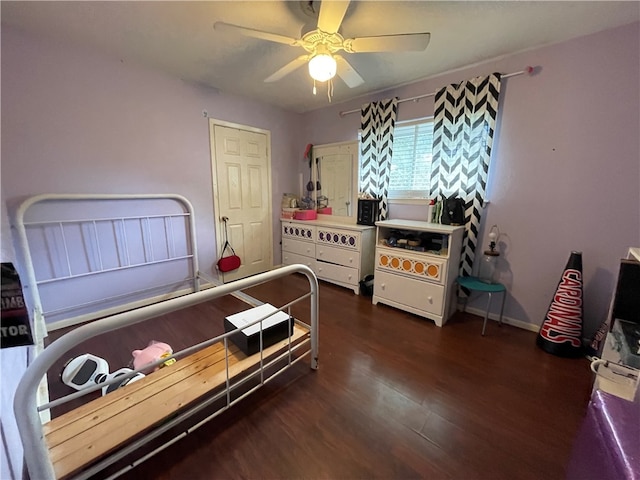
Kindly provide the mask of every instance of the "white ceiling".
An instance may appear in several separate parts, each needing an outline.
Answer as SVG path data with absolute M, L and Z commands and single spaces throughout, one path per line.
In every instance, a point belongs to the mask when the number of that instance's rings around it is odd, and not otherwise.
M 98 49 L 125 62 L 138 63 L 162 70 L 190 82 L 212 87 L 220 91 L 257 99 L 298 113 L 327 106 L 326 90 L 320 87 L 317 97 L 312 94 L 312 82 L 304 66 L 278 82 L 264 83 L 264 79 L 305 51 L 301 48 L 213 31 L 214 22 L 221 21 L 298 38 L 303 26 L 313 19 L 304 13 L 300 1 L 232 1 L 168 2 L 154 1 L 100 2 L 90 1 L 54 2 L 4 1 L 0 2 L 2 24 L 12 25 L 45 37 Z M 407 83 L 486 60 L 535 47 L 558 42 L 640 20 L 640 3 L 636 1 L 610 2 L 585 1 L 543 2 L 509 1 L 446 1 L 352 1 L 340 29 L 345 38 L 401 33 L 431 32 L 431 41 L 425 52 L 342 54 L 365 80 L 365 84 L 350 90 L 337 76 L 334 82 L 333 102 L 338 103 L 372 92 Z

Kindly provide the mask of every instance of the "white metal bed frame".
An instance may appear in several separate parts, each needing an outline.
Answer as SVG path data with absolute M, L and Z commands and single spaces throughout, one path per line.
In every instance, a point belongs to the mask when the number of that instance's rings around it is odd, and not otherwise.
M 193 206 L 184 196 L 173 194 L 41 194 L 29 198 L 20 204 L 16 211 L 14 225 L 19 252 L 22 256 L 25 278 L 23 282 L 34 316 L 36 332 L 46 335 L 44 319 L 49 314 L 70 312 L 78 308 L 100 303 L 97 302 L 69 306 L 65 309 L 44 311 L 39 290 L 41 285 L 64 282 L 69 280 L 111 272 L 122 271 L 167 262 L 186 260 L 190 262 L 192 276 L 183 281 L 192 283 L 193 291 L 198 291 L 204 276 L 199 270 Z M 103 215 L 98 218 L 75 218 L 38 221 L 30 221 L 26 218 L 28 213 L 34 206 L 54 202 L 65 202 L 70 203 L 82 201 L 94 202 L 120 200 L 125 201 L 148 200 L 172 200 L 182 206 L 185 212 L 181 214 L 169 213 L 152 215 L 108 216 Z M 61 248 L 64 252 L 66 271 L 47 279 L 37 279 L 27 229 L 44 228 L 58 226 Z M 70 260 L 71 250 L 75 245 L 70 245 L 64 232 L 71 226 L 89 230 L 94 249 L 91 253 L 94 257 L 94 265 L 89 267 L 89 271 L 74 272 Z M 113 247 L 120 250 L 118 267 L 107 268 L 103 263 L 103 250 L 106 245 L 101 244 L 96 225 L 97 222 L 110 224 L 121 231 L 121 240 L 115 239 Z M 131 263 L 130 245 L 127 239 L 125 225 L 126 221 L 138 221 L 144 235 L 141 247 L 144 251 L 145 262 Z M 165 225 L 168 256 L 161 259 L 155 259 L 149 223 L 152 218 L 161 219 Z M 184 217 L 188 225 L 187 240 L 189 244 L 185 255 L 176 254 L 175 240 L 171 220 L 178 217 Z M 86 314 L 72 323 L 79 323 L 96 318 Z M 147 291 L 146 288 L 119 296 L 123 298 Z M 118 297 L 100 298 L 100 301 L 114 300 Z M 64 327 L 69 325 L 63 324 L 58 327 Z M 154 289 L 164 286 L 158 285 Z
M 25 212 L 34 204 L 48 201 L 103 200 L 152 198 L 176 200 L 184 205 L 187 213 L 191 245 L 190 255 L 193 272 L 193 293 L 120 313 L 79 326 L 40 351 L 28 368 L 17 389 L 14 401 L 14 411 L 24 450 L 26 464 L 31 478 L 46 479 L 55 478 L 55 472 L 50 458 L 43 428 L 43 421 L 47 422 L 49 409 L 89 393 L 111 383 L 121 382 L 125 377 L 136 375 L 136 371 L 92 388 L 71 394 L 49 403 L 43 403 L 39 385 L 46 384 L 46 374 L 56 361 L 73 347 L 92 337 L 227 295 L 233 295 L 253 306 L 263 303 L 244 294 L 241 290 L 296 273 L 301 273 L 308 278 L 309 291 L 276 310 L 290 312 L 291 305 L 310 298 L 310 324 L 292 320 L 309 331 L 309 337 L 293 346 L 289 338 L 287 347 L 274 358 L 263 359 L 262 323 L 270 314 L 251 323 L 260 325 L 260 347 L 258 367 L 256 371 L 232 382 L 229 367 L 228 338 L 235 332 L 228 332 L 173 354 L 171 358 L 184 358 L 197 351 L 217 343 L 223 343 L 226 357 L 226 381 L 222 391 L 201 400 L 138 439 L 127 444 L 77 474 L 77 478 L 87 478 L 130 454 L 176 425 L 220 399 L 226 399 L 224 405 L 211 415 L 148 454 L 125 467 L 112 476 L 121 474 L 162 450 L 221 413 L 308 355 L 311 369 L 316 370 L 318 366 L 318 282 L 312 270 L 304 265 L 292 265 L 226 284 L 216 284 L 215 288 L 199 291 L 199 280 L 204 277 L 198 270 L 195 229 L 193 225 L 193 210 L 188 200 L 178 195 L 40 195 L 24 201 L 17 210 L 15 225 L 26 269 L 26 284 L 32 305 L 34 322 L 43 322 L 35 328 L 37 338 L 41 343 L 46 332 L 38 290 L 39 285 L 32 262 L 24 221 Z M 257 376 L 260 382 L 235 399 L 231 399 L 231 392 Z M 277 363 L 279 369 L 275 374 L 265 377 L 265 370 Z M 65 278 L 78 277 L 71 272 L 68 249 L 64 248 L 69 269 Z M 84 222 L 95 227 L 95 219 L 80 219 L 72 222 Z M 106 220 L 117 222 L 123 219 L 114 217 Z M 101 264 L 95 273 L 106 271 Z M 157 361 L 156 365 L 166 362 L 167 358 Z M 142 223 L 145 217 L 134 217 Z M 64 225 L 60 224 L 60 228 L 64 235 Z

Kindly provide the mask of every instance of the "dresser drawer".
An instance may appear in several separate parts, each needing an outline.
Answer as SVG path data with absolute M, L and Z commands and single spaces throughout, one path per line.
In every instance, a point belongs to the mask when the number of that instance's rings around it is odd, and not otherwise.
M 312 257 L 316 257 L 316 245 L 310 242 L 286 238 L 283 238 L 282 243 L 282 247 L 283 253 L 286 252 Z
M 313 242 L 315 237 L 316 231 L 315 227 L 310 225 L 309 226 L 292 223 L 282 223 L 282 239 L 288 238 L 293 239 L 304 240 L 309 242 Z
M 374 292 L 374 296 L 417 309 L 439 316 L 443 314 L 444 287 L 420 280 L 388 273 L 377 269 L 375 273 Z
M 360 254 L 356 251 L 319 244 L 320 245 L 316 245 L 316 258 L 321 261 L 330 262 L 336 264 L 355 268 L 359 268 L 360 264 Z
M 317 245 L 324 245 L 341 247 L 356 251 L 360 251 L 361 240 L 361 236 L 360 232 L 339 229 L 327 227 L 318 226 L 316 230 L 316 235 L 315 237 Z
M 376 261 L 375 268 L 378 270 L 384 270 L 390 272 L 400 273 L 408 276 L 441 284 L 445 283 L 446 259 L 440 259 L 430 256 L 411 253 L 410 251 L 398 248 L 394 249 L 390 248 L 376 248 Z
M 305 265 L 312 269 L 315 274 L 316 270 L 316 262 L 315 258 L 302 255 L 296 253 L 286 252 L 283 251 L 282 256 L 284 265 L 301 264 Z
M 334 264 L 317 261 L 314 271 L 319 279 L 337 282 L 355 286 L 359 284 L 358 271 L 357 269 Z

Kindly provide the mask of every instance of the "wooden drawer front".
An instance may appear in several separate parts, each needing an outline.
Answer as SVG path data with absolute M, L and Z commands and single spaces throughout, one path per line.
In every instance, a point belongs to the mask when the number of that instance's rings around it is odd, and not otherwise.
M 341 282 L 346 284 L 355 285 L 359 284 L 358 269 L 317 261 L 315 272 L 319 279 Z
M 316 262 L 315 258 L 309 257 L 295 253 L 287 252 L 283 251 L 282 256 L 284 265 L 301 264 L 305 265 L 311 268 L 316 273 Z
M 357 251 L 359 251 L 361 242 L 360 232 L 356 232 L 331 228 L 327 228 L 318 226 L 316 234 L 316 243 L 319 245 L 326 245 L 337 246 Z
M 311 242 L 313 241 L 315 234 L 315 227 L 311 226 L 302 226 L 298 224 L 282 224 L 282 238 L 290 238 L 304 240 Z
M 330 246 L 320 245 L 316 245 L 316 258 L 319 260 L 336 264 L 355 268 L 359 268 L 360 262 L 360 256 L 359 252 Z
M 376 252 L 376 269 L 398 272 L 404 274 L 421 279 L 425 279 L 442 284 L 444 284 L 444 278 L 446 270 L 446 260 L 441 260 L 430 257 L 409 254 L 407 251 L 400 249 L 395 250 L 385 249 L 378 249 Z
M 443 315 L 444 287 L 416 279 L 406 277 L 377 270 L 375 273 L 374 290 L 374 295 L 436 315 Z
M 308 242 L 293 239 L 283 238 L 282 242 L 282 246 L 283 252 L 288 252 L 315 258 L 316 254 L 316 247 L 314 243 Z

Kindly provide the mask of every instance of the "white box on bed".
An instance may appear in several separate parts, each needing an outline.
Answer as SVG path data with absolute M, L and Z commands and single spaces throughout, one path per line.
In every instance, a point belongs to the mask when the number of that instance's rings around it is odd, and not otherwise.
M 250 325 L 252 323 L 274 312 L 275 313 L 262 321 L 262 336 L 263 348 L 269 347 L 279 341 L 283 340 L 292 335 L 293 331 L 293 320 L 286 313 L 279 311 L 271 304 L 264 304 L 257 307 L 247 310 L 225 317 L 224 324 L 226 333 L 235 330 L 240 330 L 230 337 L 231 341 L 237 345 L 246 355 L 252 355 L 260 351 L 260 322 Z

